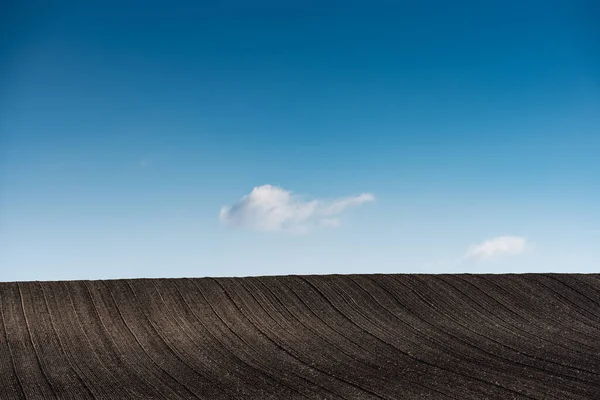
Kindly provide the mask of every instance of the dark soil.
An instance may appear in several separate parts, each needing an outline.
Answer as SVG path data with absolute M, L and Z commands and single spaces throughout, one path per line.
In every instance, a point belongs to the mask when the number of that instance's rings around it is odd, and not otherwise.
M 341 399 L 600 399 L 600 275 L 564 274 L 466 275 L 343 275 L 181 279 L 137 279 L 131 280 L 0 283 L 0 399 Z

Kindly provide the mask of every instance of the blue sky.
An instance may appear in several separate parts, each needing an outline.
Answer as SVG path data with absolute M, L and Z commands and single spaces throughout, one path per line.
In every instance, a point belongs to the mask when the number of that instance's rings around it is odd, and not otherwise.
M 0 23 L 0 280 L 38 280 L 324 273 L 415 272 L 597 272 L 600 262 L 600 9 L 595 1 L 458 2 L 324 1 L 189 2 L 36 2 L 27 0 L 8 4 Z

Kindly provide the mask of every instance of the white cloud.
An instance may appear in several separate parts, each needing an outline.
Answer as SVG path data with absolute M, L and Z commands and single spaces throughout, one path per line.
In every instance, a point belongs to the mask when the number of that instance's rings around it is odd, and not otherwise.
M 375 200 L 375 198 L 372 194 L 368 193 L 364 193 L 358 196 L 345 198 L 332 202 L 324 207 L 322 211 L 324 215 L 336 215 L 342 212 L 347 208 L 357 206 L 366 202 L 371 202 Z
M 219 218 L 224 225 L 232 227 L 245 227 L 262 231 L 281 231 L 295 233 L 306 233 L 316 226 L 335 227 L 340 225 L 339 215 L 348 209 L 365 203 L 374 201 L 375 197 L 369 193 L 364 193 L 360 195 L 331 201 L 319 200 L 306 200 L 291 192 L 276 186 L 269 185 L 257 186 L 248 194 L 244 196 L 237 202 L 230 206 L 223 206 L 220 211 Z
M 472 260 L 485 260 L 495 258 L 506 255 L 518 255 L 523 253 L 528 246 L 527 239 L 523 237 L 515 236 L 502 236 L 490 239 L 484 242 L 470 247 L 465 255 L 465 259 Z

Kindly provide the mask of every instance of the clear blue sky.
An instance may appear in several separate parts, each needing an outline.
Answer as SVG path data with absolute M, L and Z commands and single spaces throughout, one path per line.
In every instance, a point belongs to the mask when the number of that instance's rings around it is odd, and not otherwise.
M 600 271 L 600 7 L 596 1 L 346 1 L 86 2 L 8 1 L 0 13 L 0 280 L 95 279 L 99 278 L 381 272 L 477 272 Z M 465 256 L 488 240 L 488 257 Z M 251 194 L 254 187 L 269 188 L 260 199 Z

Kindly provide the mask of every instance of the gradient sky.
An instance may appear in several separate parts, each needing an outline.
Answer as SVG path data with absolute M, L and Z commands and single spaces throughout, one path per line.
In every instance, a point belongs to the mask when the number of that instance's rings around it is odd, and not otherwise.
M 34 280 L 381 272 L 591 272 L 600 270 L 600 8 L 598 1 L 337 1 L 95 2 L 8 1 L 0 13 L 0 280 Z M 476 244 L 486 244 L 490 257 L 470 257 Z

